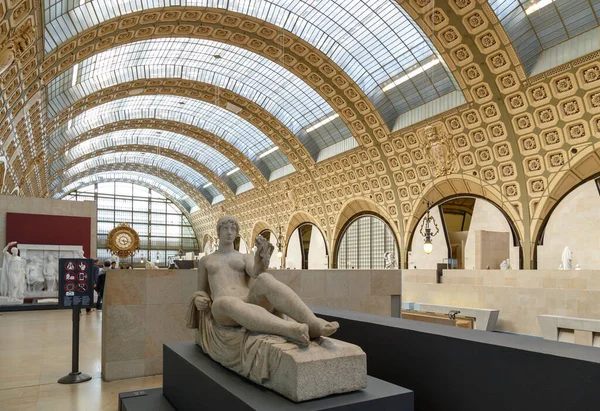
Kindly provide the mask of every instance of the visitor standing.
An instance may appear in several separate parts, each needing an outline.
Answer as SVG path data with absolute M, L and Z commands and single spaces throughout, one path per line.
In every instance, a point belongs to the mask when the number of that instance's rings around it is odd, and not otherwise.
M 98 294 L 98 301 L 96 307 L 98 310 L 102 310 L 102 305 L 104 289 L 106 279 L 106 275 L 107 271 L 111 269 L 111 261 L 107 260 L 103 262 L 103 267 L 100 269 L 98 282 L 97 283 L 96 290 Z
M 98 282 L 100 270 L 99 261 L 97 258 L 93 260 L 93 286 L 97 294 L 97 292 L 96 287 Z M 94 310 L 91 308 L 86 308 L 86 313 L 89 315 Z

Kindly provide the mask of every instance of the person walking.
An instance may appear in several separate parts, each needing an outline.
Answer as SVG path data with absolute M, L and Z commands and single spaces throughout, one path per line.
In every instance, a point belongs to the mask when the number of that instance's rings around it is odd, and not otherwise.
M 100 269 L 98 281 L 96 286 L 96 290 L 98 294 L 98 299 L 96 307 L 98 310 L 102 310 L 102 303 L 103 299 L 104 287 L 106 279 L 106 275 L 107 271 L 111 269 L 111 261 L 107 260 L 103 262 L 103 267 Z
M 93 286 L 97 294 L 97 292 L 96 287 L 98 282 L 100 270 L 99 261 L 97 258 L 93 260 Z M 87 315 L 94 311 L 92 308 L 86 308 L 86 311 Z

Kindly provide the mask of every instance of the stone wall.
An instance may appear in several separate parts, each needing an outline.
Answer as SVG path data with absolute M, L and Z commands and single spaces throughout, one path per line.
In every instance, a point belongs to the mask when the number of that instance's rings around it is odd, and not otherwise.
M 197 270 L 172 270 L 121 270 L 109 271 L 107 275 L 103 305 L 102 338 L 102 376 L 107 381 L 153 375 L 162 374 L 162 345 L 166 342 L 194 340 L 194 331 L 185 327 L 185 314 L 191 297 L 198 287 Z
M 435 270 L 403 270 L 403 301 L 492 309 L 499 309 L 500 313 L 497 325 L 497 330 L 541 336 L 537 315 L 554 315 L 595 319 L 600 319 L 600 271 L 518 270 L 444 270 L 441 284 L 435 284 Z
M 289 286 L 310 306 L 319 306 L 342 309 L 387 316 L 391 316 L 391 295 L 401 295 L 402 287 L 401 270 L 270 270 L 276 278 Z

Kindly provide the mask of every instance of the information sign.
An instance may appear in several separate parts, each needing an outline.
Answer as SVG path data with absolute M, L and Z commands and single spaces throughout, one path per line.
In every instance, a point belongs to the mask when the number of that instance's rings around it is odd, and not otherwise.
M 93 263 L 91 259 L 64 258 L 59 260 L 59 306 L 65 308 L 88 308 L 92 306 L 93 302 Z

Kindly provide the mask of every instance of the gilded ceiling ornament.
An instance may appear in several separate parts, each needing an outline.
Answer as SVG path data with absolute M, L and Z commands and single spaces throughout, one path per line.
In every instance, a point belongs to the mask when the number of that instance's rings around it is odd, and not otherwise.
M 121 258 L 126 258 L 132 256 L 140 247 L 140 240 L 138 234 L 132 227 L 125 223 L 121 223 L 109 232 L 107 238 L 107 249 L 114 255 L 116 255 Z
M 535 192 L 540 192 L 544 191 L 545 187 L 544 181 L 542 180 L 534 180 L 532 183 L 532 190 Z
M 597 81 L 600 77 L 600 67 L 596 66 L 593 66 L 583 72 L 583 76 L 585 80 L 587 83 L 591 83 Z
M 458 171 L 459 165 L 458 163 L 457 152 L 452 143 L 451 137 L 441 130 L 440 132 L 436 126 L 427 126 L 424 130 L 420 130 L 419 136 L 422 141 L 421 147 L 425 153 L 425 157 L 431 169 L 434 176 L 437 177 L 454 173 Z
M 27 48 L 31 45 L 35 38 L 35 33 L 30 23 L 28 23 L 16 29 L 11 30 L 7 38 L 2 43 L 0 46 L 0 74 L 6 71 L 16 60 L 20 58 Z

